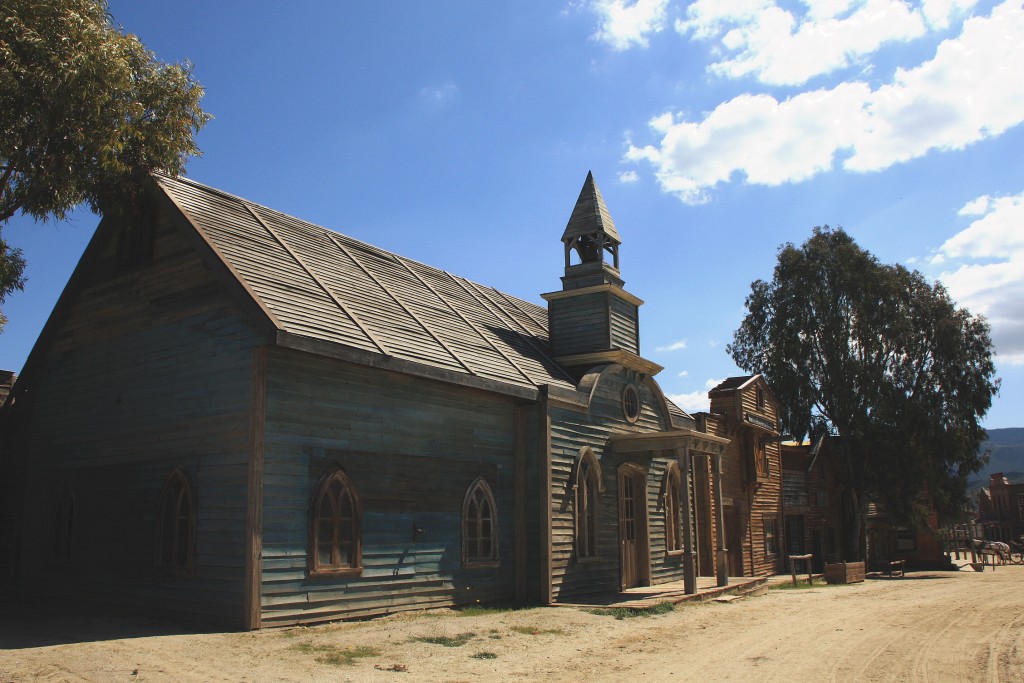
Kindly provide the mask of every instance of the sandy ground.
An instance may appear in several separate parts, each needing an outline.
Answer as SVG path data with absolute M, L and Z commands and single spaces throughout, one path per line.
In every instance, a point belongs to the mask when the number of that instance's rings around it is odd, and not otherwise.
M 499 611 L 470 616 L 447 610 L 400 615 L 368 621 L 242 633 L 195 633 L 170 625 L 139 620 L 57 617 L 27 619 L 0 613 L 0 681 L 541 681 L 745 680 L 771 681 L 1024 681 L 1024 566 L 1009 566 L 983 572 L 911 573 L 904 579 L 879 579 L 852 586 L 820 586 L 799 590 L 770 590 L 767 595 L 717 603 L 681 605 L 667 614 L 621 619 L 565 607 Z M 421 640 L 460 637 L 466 642 L 452 647 Z M 344 664 L 345 652 L 366 655 Z

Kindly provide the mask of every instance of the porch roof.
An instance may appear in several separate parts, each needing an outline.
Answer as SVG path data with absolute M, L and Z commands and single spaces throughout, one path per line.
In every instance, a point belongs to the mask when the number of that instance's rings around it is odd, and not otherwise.
M 641 434 L 621 434 L 612 436 L 609 440 L 609 449 L 614 453 L 632 453 L 648 451 L 687 449 L 701 453 L 716 454 L 723 454 L 731 439 L 689 429 L 678 429 L 660 432 Z

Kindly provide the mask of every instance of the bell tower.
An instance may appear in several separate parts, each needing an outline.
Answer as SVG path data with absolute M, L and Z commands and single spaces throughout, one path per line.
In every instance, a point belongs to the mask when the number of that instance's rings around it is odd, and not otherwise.
M 652 375 L 663 369 L 639 356 L 639 325 L 638 310 L 643 301 L 625 291 L 620 273 L 619 251 L 621 239 L 592 174 L 588 174 L 562 237 L 565 260 L 562 290 L 541 295 L 548 303 L 549 337 L 555 360 L 564 366 L 583 372 L 594 366 L 609 363 L 618 363 L 633 370 Z

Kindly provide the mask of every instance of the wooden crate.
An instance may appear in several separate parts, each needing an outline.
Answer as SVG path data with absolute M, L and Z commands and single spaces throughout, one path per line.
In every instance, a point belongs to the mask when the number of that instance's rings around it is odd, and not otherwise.
M 845 563 L 838 563 L 826 564 L 825 569 L 825 577 L 828 584 L 843 584 L 863 582 L 865 578 L 865 562 L 847 562 Z

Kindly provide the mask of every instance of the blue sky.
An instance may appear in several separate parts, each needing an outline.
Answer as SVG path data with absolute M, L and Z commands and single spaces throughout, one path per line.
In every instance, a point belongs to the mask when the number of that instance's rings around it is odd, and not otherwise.
M 641 309 L 641 353 L 666 368 L 658 377 L 663 389 L 689 411 L 703 409 L 708 386 L 738 371 L 725 352 L 753 280 L 770 278 L 779 244 L 804 242 L 814 225 L 840 225 L 883 261 L 904 263 L 946 283 L 957 302 L 991 321 L 1002 390 L 985 423 L 990 428 L 1020 426 L 1024 400 L 1024 10 L 1022 3 L 961 0 L 701 0 L 691 3 L 663 0 L 461 1 L 369 3 L 311 2 L 114 2 L 109 6 L 116 21 L 168 63 L 190 59 L 207 92 L 203 106 L 216 117 L 197 138 L 205 155 L 188 163 L 189 177 L 533 301 L 560 287 L 563 230 L 588 170 L 592 170 L 622 237 L 621 266 L 627 289 L 647 302 Z M 26 252 L 28 285 L 2 306 L 10 321 L 0 339 L 0 367 L 19 370 L 96 225 L 98 218 L 80 209 L 67 222 L 40 224 L 19 217 L 3 228 L 5 239 Z

